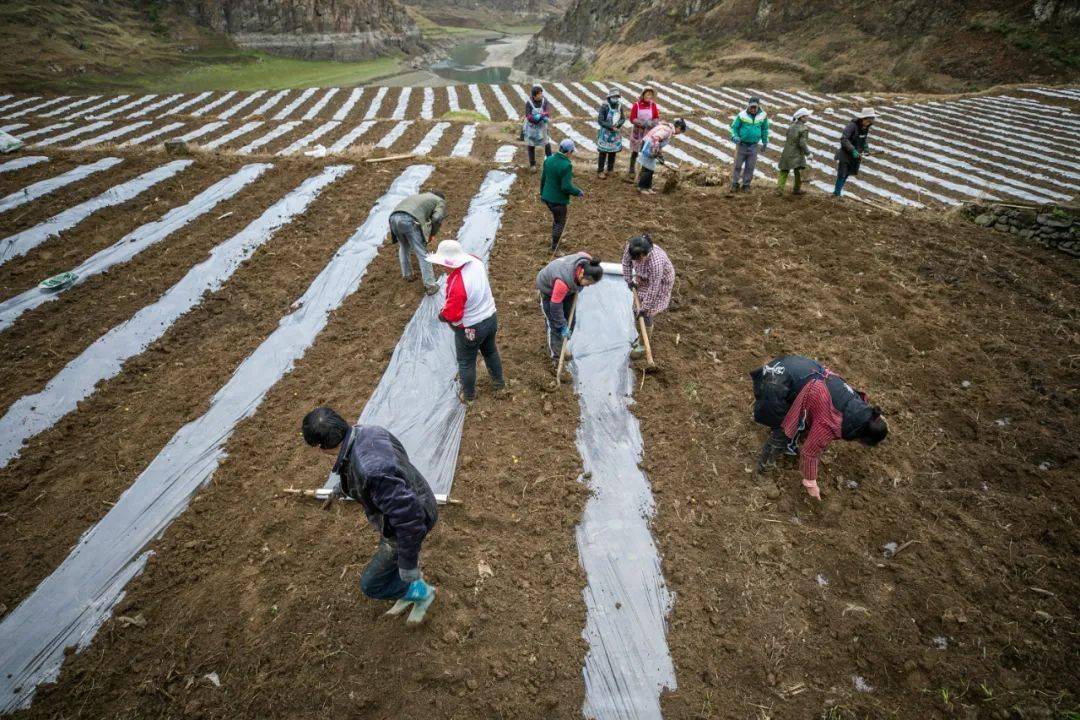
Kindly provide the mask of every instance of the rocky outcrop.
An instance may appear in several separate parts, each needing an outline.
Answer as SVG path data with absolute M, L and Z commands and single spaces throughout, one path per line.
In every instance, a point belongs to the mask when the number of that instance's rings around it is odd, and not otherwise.
M 303 59 L 358 60 L 385 54 L 393 50 L 412 52 L 422 49 L 421 33 L 404 7 L 396 0 L 177 0 L 177 4 L 198 23 L 230 36 L 238 45 Z
M 1074 257 L 1080 257 L 1080 224 L 1076 220 L 1076 209 L 1052 205 L 1027 208 L 1004 205 L 984 205 L 973 204 L 964 206 L 964 213 L 977 225 L 1018 236 L 1064 252 Z
M 897 0 L 890 2 L 844 0 L 573 0 L 564 15 L 549 21 L 519 61 L 517 67 L 538 76 L 629 75 L 711 80 L 718 83 L 815 86 L 825 90 L 963 90 L 1018 80 L 1047 82 L 1076 80 L 1075 62 L 1080 49 L 1080 0 Z

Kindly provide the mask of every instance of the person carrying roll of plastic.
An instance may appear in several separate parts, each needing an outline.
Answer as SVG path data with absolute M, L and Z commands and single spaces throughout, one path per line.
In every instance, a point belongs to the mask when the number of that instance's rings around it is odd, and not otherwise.
M 424 582 L 420 566 L 420 555 L 422 544 L 438 520 L 436 499 L 427 481 L 411 462 L 401 442 L 384 427 L 367 424 L 350 425 L 330 407 L 317 407 L 306 415 L 302 422 L 302 435 L 307 444 L 335 457 L 333 470 L 340 478 L 341 494 L 361 504 L 370 525 L 381 535 L 377 550 L 361 574 L 360 585 L 362 592 L 371 599 L 397 601 L 387 614 L 397 616 L 411 608 L 407 622 L 413 624 L 422 621 L 435 598 L 436 588 Z
M 570 157 L 575 151 L 575 144 L 571 139 L 565 138 L 560 143 L 558 152 L 545 159 L 541 175 L 541 186 L 540 197 L 552 214 L 553 220 L 551 234 L 551 251 L 555 253 L 565 227 L 571 197 L 583 197 L 585 193 L 573 183 L 573 167 Z
M 495 338 L 498 327 L 495 302 L 491 290 L 486 267 L 481 259 L 464 251 L 459 242 L 449 239 L 440 243 L 436 252 L 427 256 L 428 261 L 450 271 L 445 284 L 445 303 L 438 317 L 452 328 L 455 338 L 455 351 L 462 388 L 460 398 L 465 403 L 472 403 L 476 395 L 476 363 L 478 353 L 482 355 L 492 380 L 495 392 L 501 391 L 505 386 L 501 361 Z
M 837 163 L 837 177 L 833 193 L 834 197 L 840 197 L 848 177 L 858 174 L 862 159 L 869 153 L 868 140 L 868 135 L 877 113 L 871 108 L 862 108 L 845 127 L 841 135 L 840 144 L 835 156 Z
M 807 123 L 812 114 L 809 109 L 801 108 L 793 114 L 791 123 L 787 131 L 784 145 L 778 167 L 779 171 L 776 192 L 777 196 L 783 194 L 789 175 L 793 173 L 793 194 L 798 196 L 806 193 L 801 189 L 802 179 L 802 171 L 806 169 L 811 155 L 807 142 L 809 129 Z
M 810 496 L 820 500 L 820 490 L 817 483 L 819 458 L 833 440 L 856 440 L 869 447 L 875 446 L 888 436 L 888 426 L 879 407 L 870 405 L 865 394 L 855 390 L 838 375 L 819 363 L 805 356 L 790 355 L 777 358 L 750 372 L 755 398 L 753 413 L 754 421 L 771 428 L 771 435 L 762 448 L 757 470 L 761 471 L 774 464 L 776 454 L 799 455 L 804 488 Z
M 731 189 L 732 192 L 749 191 L 755 170 L 759 146 L 763 149 L 768 148 L 769 138 L 769 123 L 767 115 L 762 108 L 759 97 L 750 97 L 746 109 L 737 114 L 731 125 L 731 138 L 735 145 L 735 155 Z
M 663 162 L 663 150 L 670 142 L 673 137 L 686 131 L 686 122 L 681 119 L 677 119 L 672 123 L 662 121 L 646 133 L 639 160 L 641 168 L 637 185 L 639 193 L 646 194 L 655 194 L 652 185 L 657 162 Z
M 598 282 L 604 277 L 600 261 L 584 252 L 578 252 L 552 260 L 536 275 L 536 284 L 541 300 L 541 309 L 546 320 L 549 352 L 552 360 L 557 362 L 564 342 L 568 341 L 573 330 L 569 321 L 577 295 L 582 289 Z
M 665 251 L 654 243 L 648 233 L 630 238 L 623 253 L 622 264 L 623 276 L 629 288 L 637 291 L 640 307 L 635 310 L 635 319 L 640 316 L 648 329 L 652 330 L 656 316 L 668 309 L 670 302 L 675 279 L 675 269 Z M 631 351 L 631 356 L 635 358 L 640 357 L 645 351 L 640 336 Z
M 436 190 L 411 195 L 400 201 L 389 217 L 389 224 L 392 242 L 397 243 L 402 276 L 407 281 L 414 280 L 410 259 L 411 254 L 416 256 L 426 293 L 431 296 L 439 291 L 431 266 L 426 259 L 428 242 L 434 240 L 447 214 L 447 206 L 444 193 Z

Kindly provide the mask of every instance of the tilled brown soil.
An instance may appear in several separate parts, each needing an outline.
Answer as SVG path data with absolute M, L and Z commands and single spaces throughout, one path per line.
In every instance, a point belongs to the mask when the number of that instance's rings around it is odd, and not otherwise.
M 676 194 L 640 197 L 620 177 L 598 181 L 586 157 L 576 168 L 587 197 L 572 204 L 562 250 L 586 249 L 617 262 L 626 237 L 648 229 L 680 270 L 673 309 L 657 321 L 653 344 L 661 367 L 641 380 L 634 396 L 658 508 L 654 528 L 675 602 L 668 635 L 680 688 L 663 699 L 668 718 L 1044 718 L 1076 707 L 1080 679 L 1074 667 L 1078 583 L 1075 473 L 1078 269 L 1068 258 L 945 218 L 885 213 L 819 195 L 777 199 L 763 187 L 729 199 L 717 189 L 683 188 Z M 520 172 L 490 263 L 511 397 L 492 399 L 485 378 L 467 419 L 453 495 L 425 549 L 425 573 L 441 590 L 427 625 L 412 633 L 380 615 L 386 605 L 361 599 L 355 583 L 375 541 L 351 504 L 319 505 L 278 495 L 282 486 L 322 484 L 329 459 L 303 448 L 296 429 L 305 410 L 324 402 L 356 418 L 416 305 L 418 287 L 402 283 L 389 245 L 304 358 L 232 437 L 214 481 L 166 534 L 115 614 L 146 619 L 145 627 L 108 622 L 87 652 L 69 657 L 57 685 L 42 688 L 26 717 L 579 717 L 584 617 L 574 532 L 584 501 L 574 437 L 579 408 L 571 392 L 552 393 L 532 279 L 545 260 L 551 216 L 537 198 L 538 174 Z M 274 239 L 207 307 L 192 314 L 4 472 L 3 558 L 17 589 L 0 597 L 9 607 L 47 573 L 183 422 L 195 417 L 240 360 L 263 338 L 403 164 L 389 163 L 342 179 L 316 205 L 331 209 Z M 823 504 L 807 499 L 790 464 L 755 481 L 750 472 L 764 433 L 750 421 L 750 369 L 787 351 L 818 357 L 885 408 L 894 434 L 877 449 L 834 447 L 822 465 Z M 485 166 L 460 160 L 441 164 L 428 186 L 446 189 L 454 211 L 442 237 L 455 231 Z M 475 155 L 487 158 L 502 141 L 498 133 L 478 133 Z M 62 438 L 83 457 L 47 453 Z M 220 689 L 203 678 L 218 672 Z
M 542 360 L 543 331 L 530 281 L 542 259 L 522 236 L 516 214 L 529 203 L 531 189 L 521 182 L 512 191 L 511 210 L 491 264 L 511 393 L 507 399 L 490 397 L 486 378 L 479 381 L 480 398 L 468 413 L 453 495 L 463 504 L 443 507 L 439 524 L 425 547 L 425 573 L 441 590 L 427 626 L 413 632 L 380 615 L 387 606 L 360 598 L 356 580 L 376 542 L 355 505 L 339 503 L 326 512 L 316 504 L 278 495 L 286 485 L 317 486 L 326 476 L 328 460 L 297 443 L 299 419 L 309 407 L 326 402 L 355 418 L 376 385 L 396 341 L 418 301 L 418 285 L 401 283 L 392 245 L 381 250 L 358 293 L 346 302 L 296 369 L 274 388 L 253 420 L 242 424 L 228 446 L 229 458 L 190 510 L 167 531 L 144 575 L 133 583 L 118 613 L 143 615 L 149 623 L 137 633 L 110 626 L 99 635 L 95 651 L 72 657 L 58 686 L 41 692 L 29 714 L 91 716 L 307 717 L 342 712 L 374 717 L 575 717 L 580 706 L 583 610 L 573 532 L 584 500 L 574 442 L 576 402 L 570 391 L 549 395 L 550 372 Z M 483 174 L 472 162 L 439 168 L 429 185 L 445 189 L 453 211 L 442 235 L 454 233 Z M 220 691 L 200 678 L 213 670 L 223 679 Z M 479 574 L 481 562 L 492 569 L 493 577 Z

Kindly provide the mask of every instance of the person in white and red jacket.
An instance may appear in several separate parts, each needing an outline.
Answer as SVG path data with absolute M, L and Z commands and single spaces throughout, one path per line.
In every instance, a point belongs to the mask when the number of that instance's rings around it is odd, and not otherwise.
M 445 302 L 438 319 L 449 324 L 455 333 L 455 348 L 462 390 L 460 399 L 469 404 L 475 399 L 476 361 L 478 353 L 482 355 L 497 392 L 505 387 L 500 355 L 496 343 L 497 324 L 496 309 L 485 265 L 481 259 L 465 252 L 458 241 L 447 240 L 439 243 L 437 251 L 427 256 L 427 260 L 433 265 L 444 267 L 450 271 L 445 284 Z

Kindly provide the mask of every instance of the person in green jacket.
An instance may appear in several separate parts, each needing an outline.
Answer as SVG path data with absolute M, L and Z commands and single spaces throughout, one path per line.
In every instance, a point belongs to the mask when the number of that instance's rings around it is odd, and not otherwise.
M 761 109 L 759 97 L 751 97 L 748 101 L 747 109 L 737 115 L 731 125 L 732 140 L 736 146 L 734 170 L 732 176 L 732 192 L 739 192 L 741 175 L 741 190 L 748 191 L 753 178 L 758 152 L 759 142 L 762 148 L 767 148 L 769 140 L 769 123 L 766 113 Z
M 811 155 L 807 142 L 809 128 L 807 122 L 812 115 L 810 109 L 802 108 L 795 112 L 787 132 L 785 142 L 778 166 L 779 171 L 776 195 L 782 195 L 788 179 L 789 173 L 794 172 L 793 194 L 798 196 L 806 193 L 801 189 L 802 177 L 802 171 L 806 168 Z
M 426 260 L 428 243 L 434 240 L 447 213 L 447 206 L 444 193 L 434 190 L 406 197 L 394 209 L 389 218 L 392 243 L 398 243 L 400 265 L 403 278 L 408 281 L 414 280 L 410 259 L 410 254 L 415 254 L 426 293 L 432 295 L 438 292 L 438 286 L 430 263 Z
M 553 221 L 551 236 L 551 251 L 555 253 L 566 223 L 568 208 L 572 196 L 583 197 L 585 192 L 573 184 L 573 167 L 570 157 L 575 151 L 574 142 L 567 137 L 560 142 L 559 151 L 545 159 L 542 170 L 540 197 L 552 213 Z

